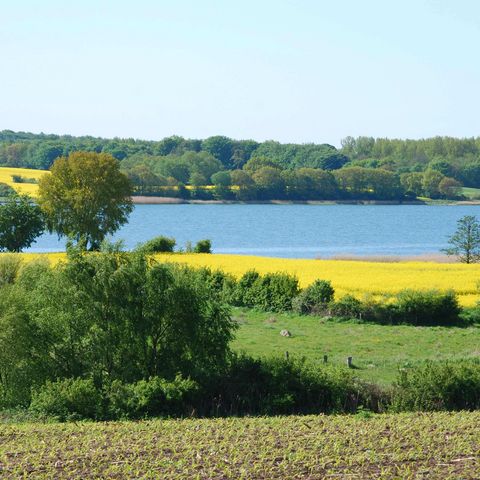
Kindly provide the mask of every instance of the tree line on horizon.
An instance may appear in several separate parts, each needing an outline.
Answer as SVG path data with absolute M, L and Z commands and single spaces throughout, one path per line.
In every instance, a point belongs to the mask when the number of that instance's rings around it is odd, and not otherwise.
M 198 199 L 267 200 L 275 199 L 306 200 L 355 199 L 391 200 L 412 199 L 421 196 L 432 198 L 460 198 L 462 185 L 470 187 L 480 187 L 480 137 L 460 139 L 445 137 L 417 140 L 377 139 L 372 137 L 344 138 L 340 150 L 329 144 L 284 144 L 274 141 L 235 140 L 224 136 L 215 136 L 200 140 L 174 136 L 155 141 L 116 138 L 112 139 L 37 134 L 4 130 L 0 134 L 0 166 L 48 169 L 58 157 L 67 156 L 74 151 L 89 151 L 110 154 L 119 161 L 122 169 L 129 177 L 134 185 L 136 194 L 145 195 L 173 196 Z

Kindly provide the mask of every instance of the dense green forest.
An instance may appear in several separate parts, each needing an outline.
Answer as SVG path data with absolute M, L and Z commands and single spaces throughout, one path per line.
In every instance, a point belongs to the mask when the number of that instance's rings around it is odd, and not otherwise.
M 344 138 L 341 150 L 329 144 L 284 144 L 274 141 L 235 140 L 224 136 L 215 136 L 202 140 L 174 136 L 155 141 L 116 138 L 112 139 L 37 134 L 4 130 L 0 134 L 0 166 L 48 169 L 58 156 L 66 156 L 75 151 L 89 151 L 109 153 L 120 161 L 122 169 L 134 183 L 137 194 L 203 199 L 260 200 L 282 199 L 301 200 L 359 199 L 400 200 L 423 196 L 431 198 L 460 198 L 462 186 L 480 188 L 480 137 L 460 139 L 444 137 L 417 140 L 377 139 L 372 137 Z

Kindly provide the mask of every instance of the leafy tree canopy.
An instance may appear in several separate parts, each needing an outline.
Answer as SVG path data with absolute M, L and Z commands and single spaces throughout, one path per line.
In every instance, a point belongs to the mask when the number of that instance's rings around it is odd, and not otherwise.
M 25 248 L 30 247 L 37 237 L 43 233 L 44 229 L 44 222 L 42 213 L 39 207 L 33 204 L 31 198 L 27 195 L 13 195 L 8 198 L 6 203 L 0 206 L 0 250 L 4 250 L 14 252 L 19 252 Z
M 66 157 L 62 157 L 56 160 L 49 175 L 45 175 L 39 182 L 39 203 L 46 216 L 46 223 L 49 231 L 56 232 L 60 236 L 70 236 L 78 242 L 82 239 L 87 249 L 98 249 L 105 236 L 114 232 L 127 221 L 128 216 L 133 208 L 130 196 L 132 192 L 130 181 L 120 170 L 118 161 L 108 154 L 88 152 L 75 152 Z
M 454 255 L 458 256 L 459 260 L 464 263 L 475 263 L 480 261 L 480 224 L 475 216 L 465 216 L 458 220 L 456 232 L 450 237 L 449 242 L 450 247 L 443 250 L 447 255 Z

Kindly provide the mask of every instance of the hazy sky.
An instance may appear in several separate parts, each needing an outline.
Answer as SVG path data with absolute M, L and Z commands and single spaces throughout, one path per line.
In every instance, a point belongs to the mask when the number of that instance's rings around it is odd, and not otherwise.
M 0 1 L 0 129 L 156 139 L 175 134 L 199 139 L 217 134 L 243 139 L 340 143 L 341 137 L 362 135 L 417 138 L 437 135 L 480 136 L 480 2 L 473 0 L 428 1 L 414 0 L 338 0 L 214 1 L 208 0 L 64 1 Z

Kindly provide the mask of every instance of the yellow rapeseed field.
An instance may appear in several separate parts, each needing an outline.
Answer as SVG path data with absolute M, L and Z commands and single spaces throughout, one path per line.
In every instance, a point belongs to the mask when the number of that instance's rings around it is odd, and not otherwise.
M 47 258 L 51 266 L 53 266 L 66 259 L 66 252 L 56 252 L 54 253 L 21 253 L 19 254 L 26 263 L 37 260 L 41 260 Z M 8 255 L 10 253 L 0 254 L 1 255 Z
M 480 298 L 476 283 L 480 280 L 480 264 L 469 265 L 452 263 L 410 262 L 389 263 L 354 261 L 301 259 L 289 259 L 236 255 L 215 254 L 160 254 L 156 256 L 157 261 L 183 263 L 196 267 L 208 267 L 225 271 L 239 277 L 248 270 L 255 269 L 260 273 L 275 272 L 286 272 L 297 276 L 302 287 L 307 286 L 318 278 L 331 281 L 335 289 L 337 298 L 350 293 L 361 299 L 370 296 L 377 298 L 390 295 L 407 288 L 419 290 L 437 289 L 442 290 L 453 289 L 458 294 L 460 303 L 465 306 L 474 305 Z M 52 265 L 66 258 L 64 253 L 50 253 L 46 254 L 22 254 L 26 262 L 36 258 L 47 257 Z
M 21 168 L 0 167 L 0 182 L 7 184 L 13 188 L 19 193 L 28 194 L 34 197 L 37 195 L 38 185 L 34 183 L 14 183 L 12 177 L 15 175 L 22 177 L 26 179 L 38 179 L 48 172 L 44 170 L 29 169 Z
M 338 298 L 348 293 L 361 298 L 370 295 L 378 297 L 395 293 L 403 289 L 411 288 L 419 290 L 436 289 L 443 290 L 452 289 L 457 292 L 461 304 L 465 306 L 473 305 L 480 297 L 477 288 L 477 283 L 480 279 L 480 264 L 469 265 L 452 263 L 414 262 L 385 263 L 375 262 L 303 259 L 289 259 L 236 255 L 212 254 L 166 254 L 156 256 L 159 260 L 184 263 L 194 266 L 204 266 L 229 272 L 238 277 L 251 268 L 261 273 L 272 272 L 286 272 L 297 276 L 301 286 L 305 287 L 317 279 L 330 280 L 336 291 Z

